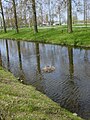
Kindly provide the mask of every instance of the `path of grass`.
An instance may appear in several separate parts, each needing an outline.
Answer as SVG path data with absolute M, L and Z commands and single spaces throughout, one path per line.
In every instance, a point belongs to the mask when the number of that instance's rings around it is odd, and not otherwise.
M 81 118 L 75 116 L 71 113 L 66 110 L 62 108 L 47 97 L 41 93 L 35 90 L 35 88 L 31 86 L 27 86 L 22 84 L 23 83 L 19 83 L 17 79 L 10 73 L 5 70 L 3 70 L 0 66 L 0 120 L 81 120 Z
M 28 28 L 20 29 L 20 30 L 19 34 L 16 34 L 14 30 L 10 30 L 5 34 L 4 32 L 0 32 L 0 38 L 9 39 L 23 40 L 32 41 L 36 41 L 49 43 L 53 43 L 66 45 L 70 45 L 83 46 L 90 47 L 90 28 L 73 28 L 73 31 L 75 31 L 71 34 L 67 33 L 67 29 L 64 27 L 65 28 L 61 27 L 56 27 L 58 28 L 54 27 L 56 28 L 51 28 L 47 29 L 49 28 L 43 29 L 39 29 L 39 33 L 35 34 L 34 34 L 33 30 L 32 30 Z

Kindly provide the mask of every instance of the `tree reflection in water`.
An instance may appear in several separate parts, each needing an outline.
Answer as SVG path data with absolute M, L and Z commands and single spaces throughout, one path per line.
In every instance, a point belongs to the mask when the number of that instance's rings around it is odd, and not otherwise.
M 40 61 L 40 56 L 39 43 L 35 43 L 36 49 L 36 64 L 37 62 L 36 67 L 36 74 L 37 82 L 35 82 L 37 87 L 37 90 L 42 90 L 43 94 L 44 92 L 44 87 L 42 83 L 44 82 L 42 82 L 44 79 L 44 77 L 41 70 Z
M 7 68 L 9 72 L 10 70 L 10 65 L 9 54 L 8 41 L 7 39 L 6 41 L 6 47 L 7 59 Z
M 19 65 L 20 71 L 19 78 L 23 83 L 25 79 L 25 75 L 23 71 L 22 65 L 21 52 L 20 45 L 20 41 L 17 41 L 18 54 L 19 61 Z
M 2 66 L 2 61 L 1 50 L 0 51 L 0 66 Z

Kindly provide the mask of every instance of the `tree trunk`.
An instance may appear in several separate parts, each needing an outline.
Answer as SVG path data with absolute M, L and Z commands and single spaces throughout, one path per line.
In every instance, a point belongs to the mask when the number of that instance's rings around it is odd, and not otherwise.
M 86 0 L 82 1 L 84 2 L 84 26 L 85 24 L 87 28 L 87 1 Z
M 14 14 L 15 22 L 16 32 L 19 33 L 18 26 L 17 18 L 16 9 L 15 0 L 11 0 L 13 1 L 13 4 Z
M 67 0 L 67 21 L 68 33 L 72 33 L 72 5 L 71 0 Z
M 41 18 L 41 22 L 43 26 L 43 7 L 42 2 L 40 6 Z
M 51 2 L 52 1 L 48 0 L 48 4 L 49 16 L 49 24 L 51 27 Z
M 34 32 L 37 33 L 38 31 L 37 26 L 37 22 L 36 11 L 35 0 L 32 0 L 32 5 L 33 17 L 34 28 Z
M 59 25 L 61 25 L 61 14 L 60 7 L 58 8 L 59 18 Z
M 3 22 L 4 31 L 6 34 L 7 30 L 6 32 L 6 26 L 4 16 L 2 4 L 2 1 L 0 0 L 1 13 L 2 14 Z

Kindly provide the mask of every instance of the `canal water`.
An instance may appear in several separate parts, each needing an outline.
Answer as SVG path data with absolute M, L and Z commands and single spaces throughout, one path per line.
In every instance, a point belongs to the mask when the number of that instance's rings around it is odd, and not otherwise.
M 61 106 L 74 113 L 76 113 L 83 118 L 90 120 L 90 50 L 83 49 L 79 48 L 74 48 L 56 45 L 46 44 L 28 42 L 22 41 L 4 40 L 0 40 L 0 65 L 4 67 L 14 74 L 15 76 L 20 78 L 23 82 L 25 84 L 29 85 L 33 85 L 38 90 L 45 94 L 54 101 L 58 103 Z M 49 73 L 42 70 L 45 66 L 48 66 L 51 65 L 55 67 L 55 70 Z

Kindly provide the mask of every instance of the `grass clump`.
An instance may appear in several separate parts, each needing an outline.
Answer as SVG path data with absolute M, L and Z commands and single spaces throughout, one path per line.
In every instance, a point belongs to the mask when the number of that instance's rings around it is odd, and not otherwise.
M 19 83 L 17 79 L 10 73 L 5 70 L 3 70 L 0 66 L 0 120 L 83 120 L 80 118 L 75 116 L 71 113 L 66 110 L 62 108 L 57 104 L 41 93 L 35 90 L 35 88 L 31 86 L 27 86 L 22 84 L 23 83 Z

